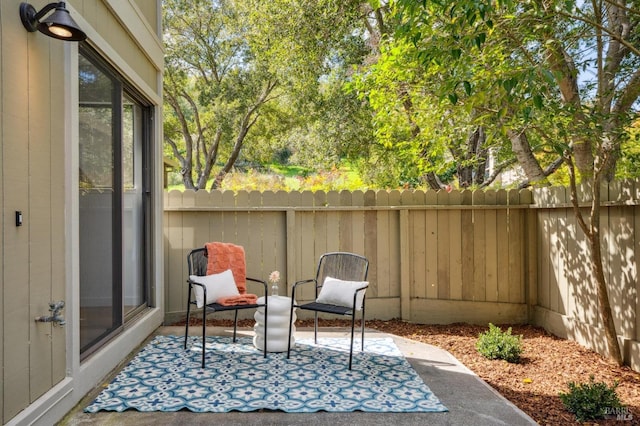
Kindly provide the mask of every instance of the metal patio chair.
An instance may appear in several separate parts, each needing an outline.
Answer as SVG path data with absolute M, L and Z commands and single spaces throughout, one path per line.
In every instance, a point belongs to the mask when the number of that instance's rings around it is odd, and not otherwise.
M 322 255 L 319 260 L 316 272 L 315 278 L 299 281 L 294 284 L 292 289 L 290 319 L 295 309 L 314 311 L 314 342 L 317 343 L 318 320 L 318 313 L 326 313 L 347 316 L 351 316 L 351 338 L 349 360 L 349 370 L 352 366 L 355 319 L 357 311 L 361 311 L 361 351 L 364 351 L 365 305 L 365 291 L 368 286 L 367 278 L 369 262 L 365 257 L 356 254 L 344 252 L 330 252 Z M 296 304 L 296 292 L 299 286 L 313 283 L 315 288 L 315 298 L 313 302 L 302 304 Z M 290 320 L 289 331 L 289 341 L 286 358 L 290 358 L 292 326 Z
M 266 336 L 267 325 L 268 297 L 267 299 L 268 287 L 265 281 L 253 278 L 246 277 L 246 281 L 262 284 L 264 288 L 264 303 L 247 303 L 228 306 L 220 304 L 215 302 L 206 304 L 206 302 L 202 308 L 202 368 L 205 368 L 206 336 L 206 318 L 208 314 L 219 312 L 234 311 L 234 318 L 233 341 L 235 344 L 237 335 L 237 325 L 238 313 L 240 310 L 253 309 L 264 307 L 265 313 L 265 334 Z M 191 251 L 187 256 L 188 272 L 190 277 L 194 275 L 203 277 L 207 275 L 208 256 L 208 252 L 206 248 L 199 248 Z M 197 305 L 195 298 L 195 287 L 200 286 L 204 291 L 204 296 L 206 301 L 206 287 L 190 278 L 188 280 L 188 296 L 187 313 L 185 329 L 184 348 L 187 349 L 188 331 L 192 305 Z M 264 357 L 267 358 L 267 344 L 265 341 L 264 350 Z

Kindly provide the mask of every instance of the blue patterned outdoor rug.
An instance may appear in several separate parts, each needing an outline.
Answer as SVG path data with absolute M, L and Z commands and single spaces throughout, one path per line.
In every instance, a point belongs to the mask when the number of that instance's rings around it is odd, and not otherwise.
M 285 353 L 269 353 L 266 359 L 253 345 L 250 337 L 240 337 L 235 344 L 230 337 L 207 336 L 206 369 L 201 369 L 201 349 L 200 338 L 191 336 L 186 350 L 183 349 L 183 336 L 158 336 L 136 355 L 133 359 L 85 410 L 85 412 L 134 410 L 143 411 L 176 411 L 184 409 L 196 412 L 216 412 L 270 410 L 279 410 L 287 412 L 350 412 L 354 411 L 377 412 L 440 412 L 448 410 L 430 390 L 402 355 L 391 338 L 365 338 L 365 352 L 354 352 L 353 369 L 348 371 L 349 339 L 321 338 L 315 346 L 312 339 L 298 340 L 288 361 Z

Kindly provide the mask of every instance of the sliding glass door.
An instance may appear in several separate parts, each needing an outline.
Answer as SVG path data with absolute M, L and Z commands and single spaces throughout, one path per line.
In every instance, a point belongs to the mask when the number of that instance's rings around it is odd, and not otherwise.
M 80 287 L 80 337 L 81 359 L 91 353 L 119 331 L 127 320 L 148 305 L 148 258 L 146 225 L 149 219 L 149 156 L 151 110 L 99 56 L 84 45 L 79 54 L 79 189 Z

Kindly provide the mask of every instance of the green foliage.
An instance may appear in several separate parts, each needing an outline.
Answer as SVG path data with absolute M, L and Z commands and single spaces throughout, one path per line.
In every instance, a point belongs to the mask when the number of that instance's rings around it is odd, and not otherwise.
M 580 383 L 568 382 L 569 391 L 566 393 L 561 392 L 559 396 L 567 410 L 575 415 L 577 420 L 581 422 L 602 419 L 610 412 L 623 407 L 616 392 L 617 382 L 613 386 L 609 386 L 604 382 L 595 382 L 594 376 L 590 375 L 589 383 Z
M 621 150 L 621 157 L 618 166 L 616 177 L 620 179 L 634 179 L 640 177 L 640 121 L 636 121 L 629 129 L 627 139 L 622 143 Z
M 546 165 L 567 153 L 573 156 L 581 176 L 592 176 L 597 157 L 606 160 L 600 163 L 610 178 L 618 155 L 608 155 L 612 151 L 618 153 L 625 136 L 624 129 L 635 115 L 640 92 L 640 81 L 626 78 L 635 73 L 640 65 L 640 51 L 637 47 L 635 32 L 627 33 L 608 18 L 609 3 L 589 3 L 574 1 L 552 1 L 544 4 L 536 2 L 468 0 L 454 2 L 395 0 L 389 3 L 399 22 L 392 44 L 408 43 L 413 47 L 404 51 L 411 56 L 396 61 L 398 67 L 421 71 L 427 76 L 434 71 L 439 71 L 428 80 L 415 73 L 425 84 L 409 81 L 410 87 L 425 89 L 438 99 L 447 101 L 451 110 L 459 109 L 468 111 L 466 118 L 461 112 L 443 123 L 444 132 L 451 134 L 465 122 L 483 126 L 492 137 L 513 158 L 507 147 L 515 142 L 534 155 L 525 157 L 521 155 L 517 158 L 528 177 L 544 185 L 543 173 Z M 640 22 L 640 13 L 626 2 L 616 3 L 616 11 L 635 28 Z M 606 46 L 614 42 L 626 46 L 612 55 Z M 624 164 L 626 170 L 632 169 L 636 164 Z M 447 146 L 454 146 L 457 142 L 453 139 Z
M 184 169 L 183 180 L 187 188 L 218 187 L 231 173 L 235 162 L 245 161 L 265 164 L 273 161 L 314 167 L 318 170 L 328 169 L 348 158 L 364 156 L 372 137 L 369 110 L 354 96 L 341 89 L 353 65 L 359 64 L 369 48 L 361 32 L 360 1 L 327 0 L 305 1 L 275 0 L 271 2 L 257 1 L 163 0 L 163 18 L 165 57 L 164 90 L 165 95 L 164 126 L 166 154 L 180 162 Z
M 368 189 L 357 172 L 347 167 L 333 169 L 322 171 L 317 171 L 297 166 L 285 166 L 273 164 L 259 172 L 256 168 L 251 168 L 244 171 L 237 170 L 228 174 L 218 189 L 236 191 L 340 191 L 344 190 L 351 191 Z M 168 190 L 184 190 L 184 185 L 179 184 L 177 178 L 169 176 L 170 185 Z M 206 185 L 210 186 L 211 182 Z
M 519 362 L 522 349 L 521 342 L 522 336 L 516 336 L 511 334 L 512 330 L 510 326 L 507 331 L 503 332 L 500 328 L 490 323 L 488 331 L 480 334 L 475 348 L 484 356 L 489 359 L 501 359 L 511 363 L 515 363 Z
M 203 188 L 212 173 L 222 178 L 236 160 L 251 128 L 259 118 L 258 111 L 271 99 L 275 86 L 262 64 L 253 56 L 248 44 L 245 18 L 232 1 L 213 2 L 205 0 L 164 0 L 163 5 L 163 20 L 165 55 L 164 90 L 164 131 L 165 141 L 172 156 L 180 162 L 184 169 L 183 182 L 189 188 Z M 216 168 L 217 163 L 224 166 Z

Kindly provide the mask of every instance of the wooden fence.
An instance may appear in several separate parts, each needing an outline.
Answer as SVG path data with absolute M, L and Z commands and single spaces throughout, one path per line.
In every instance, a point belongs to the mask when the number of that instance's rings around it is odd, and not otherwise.
M 591 266 L 586 237 L 578 225 L 567 188 L 545 188 L 535 190 L 533 194 L 535 202 L 530 208 L 535 214 L 537 232 L 536 241 L 538 257 L 537 277 L 532 288 L 532 303 L 535 307 L 532 312 L 531 322 L 544 327 L 556 335 L 574 340 L 605 355 L 607 351 L 597 301 L 596 286 L 592 279 Z M 640 327 L 638 289 L 638 266 L 640 262 L 640 181 L 624 181 L 602 186 L 601 219 L 602 250 L 606 277 L 617 331 L 626 363 L 640 372 L 640 347 L 638 343 Z M 589 212 L 589 191 L 580 187 L 581 210 L 588 220 Z
M 536 251 L 533 244 L 528 207 L 532 200 L 530 191 L 501 191 L 479 192 L 392 191 L 316 192 L 169 192 L 165 198 L 166 314 L 169 322 L 182 317 L 186 308 L 186 256 L 189 250 L 210 241 L 232 242 L 246 247 L 249 276 L 266 278 L 271 271 L 278 269 L 287 288 L 281 288 L 281 294 L 289 294 L 293 281 L 313 277 L 319 256 L 328 251 L 349 251 L 365 255 L 371 262 L 369 275 L 370 287 L 367 293 L 367 317 L 381 319 L 401 318 L 412 322 L 429 323 L 472 322 L 527 323 L 529 311 L 527 301 Z M 312 296 L 310 288 L 301 298 L 308 301 Z

